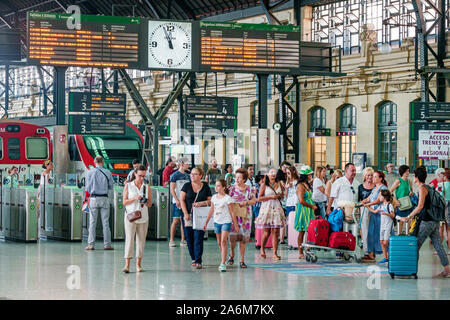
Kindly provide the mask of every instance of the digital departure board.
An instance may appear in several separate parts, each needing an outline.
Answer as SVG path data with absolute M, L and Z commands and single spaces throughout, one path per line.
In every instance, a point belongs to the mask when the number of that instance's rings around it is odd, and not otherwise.
M 104 135 L 125 134 L 126 118 L 126 94 L 109 94 L 82 92 L 69 92 L 69 134 Z
M 67 21 L 71 14 L 50 13 L 28 12 L 28 61 L 32 64 L 52 65 L 57 66 L 104 67 L 140 68 L 139 55 L 139 44 L 141 23 L 139 17 L 121 17 L 82 15 L 80 21 L 81 26 L 80 30 L 68 28 Z
M 186 129 L 194 133 L 195 127 L 202 127 L 202 133 L 210 129 L 216 129 L 223 132 L 223 130 L 231 129 L 236 130 L 237 126 L 238 98 L 234 97 L 199 96 L 190 95 L 185 97 Z
M 450 102 L 421 102 L 415 101 L 410 103 L 410 114 L 411 120 L 450 120 Z
M 300 28 L 296 26 L 279 26 L 259 24 L 247 24 L 216 22 L 207 22 L 199 21 L 200 33 L 200 57 L 199 66 L 200 72 L 218 72 L 222 71 L 231 72 L 266 73 L 299 73 L 300 69 Z
M 20 34 L 20 30 L 16 29 L 6 29 L 4 30 L 0 30 L 0 61 L 21 61 L 21 49 Z
M 237 115 L 238 98 L 234 97 L 203 96 L 195 96 L 191 95 L 189 96 L 185 96 L 185 111 L 187 116 L 192 117 L 205 117 L 203 116 L 218 118 L 225 117 L 234 119 Z

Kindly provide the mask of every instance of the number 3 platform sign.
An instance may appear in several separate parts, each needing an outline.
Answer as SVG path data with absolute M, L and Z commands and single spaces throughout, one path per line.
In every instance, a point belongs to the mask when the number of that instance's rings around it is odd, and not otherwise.
M 98 135 L 121 135 L 125 134 L 126 118 L 126 94 L 108 94 L 84 92 L 69 92 L 69 122 L 68 134 Z

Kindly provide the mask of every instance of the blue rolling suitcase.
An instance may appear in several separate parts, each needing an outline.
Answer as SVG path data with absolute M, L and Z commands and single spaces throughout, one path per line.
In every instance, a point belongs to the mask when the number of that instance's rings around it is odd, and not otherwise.
M 393 280 L 395 275 L 400 276 L 412 276 L 417 280 L 418 264 L 418 251 L 417 238 L 413 236 L 391 236 L 389 240 L 389 255 L 388 272 Z

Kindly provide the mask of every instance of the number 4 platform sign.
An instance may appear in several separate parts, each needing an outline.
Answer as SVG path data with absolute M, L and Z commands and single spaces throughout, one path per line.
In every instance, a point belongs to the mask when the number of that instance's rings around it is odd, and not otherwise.
M 450 131 L 439 131 L 423 130 L 419 130 L 419 159 L 431 159 L 446 160 L 450 159 Z

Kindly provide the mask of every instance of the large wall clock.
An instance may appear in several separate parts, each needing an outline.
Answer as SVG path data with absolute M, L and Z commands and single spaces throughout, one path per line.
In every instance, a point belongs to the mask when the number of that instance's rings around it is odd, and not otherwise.
M 192 67 L 192 24 L 188 22 L 166 21 L 148 21 L 148 67 L 152 69 L 163 69 L 186 70 L 190 70 Z

